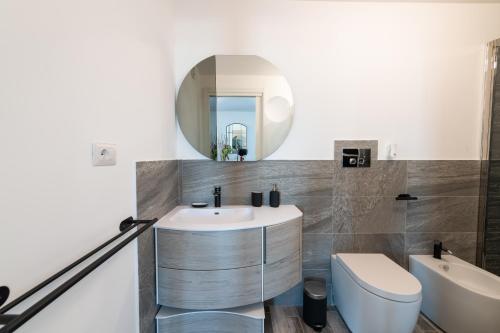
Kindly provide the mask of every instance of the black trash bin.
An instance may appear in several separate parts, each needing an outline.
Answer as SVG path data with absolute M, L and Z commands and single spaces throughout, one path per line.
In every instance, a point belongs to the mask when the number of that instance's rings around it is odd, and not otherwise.
M 327 300 L 325 279 L 313 277 L 304 278 L 303 307 L 303 316 L 304 322 L 315 330 L 319 331 L 326 326 Z

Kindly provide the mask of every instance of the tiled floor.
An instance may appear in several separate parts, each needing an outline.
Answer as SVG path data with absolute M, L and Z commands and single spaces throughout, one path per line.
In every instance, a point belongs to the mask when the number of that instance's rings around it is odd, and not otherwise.
M 301 317 L 301 308 L 277 306 L 269 305 L 271 306 L 266 306 L 266 312 L 265 333 L 314 333 L 315 331 L 304 323 Z M 324 333 L 348 333 L 350 332 L 335 308 L 331 308 L 327 313 L 327 326 L 321 331 Z M 442 331 L 435 327 L 428 319 L 421 315 L 417 323 L 414 333 L 442 333 Z

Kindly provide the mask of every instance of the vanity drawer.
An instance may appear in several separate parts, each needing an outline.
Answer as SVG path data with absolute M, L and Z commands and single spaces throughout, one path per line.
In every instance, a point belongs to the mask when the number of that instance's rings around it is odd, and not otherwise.
M 265 300 L 275 297 L 298 284 L 302 280 L 301 267 L 301 255 L 299 250 L 291 255 L 278 261 L 264 265 L 264 288 L 263 292 Z
M 195 311 L 183 313 L 166 317 L 157 318 L 158 333 L 173 333 L 177 332 L 188 333 L 232 333 L 236 332 L 241 333 L 263 333 L 264 322 L 264 318 L 256 318 L 251 316 L 238 313 L 214 310 L 216 311 Z
M 301 244 L 301 235 L 302 221 L 300 218 L 293 221 L 288 222 L 272 226 L 266 227 L 265 236 L 266 240 L 265 257 L 265 263 L 273 263 L 285 258 L 297 252 L 300 252 Z
M 185 309 L 220 309 L 240 306 L 260 302 L 262 301 L 262 265 L 258 265 L 244 268 L 223 270 L 205 271 L 181 270 L 170 269 L 158 267 L 158 303 L 161 305 Z
M 261 264 L 262 260 L 262 233 L 261 228 L 256 228 L 252 229 L 209 232 L 204 231 L 200 232 L 157 229 L 157 254 L 158 266 L 167 268 L 193 270 L 208 270 L 229 269 L 252 266 Z

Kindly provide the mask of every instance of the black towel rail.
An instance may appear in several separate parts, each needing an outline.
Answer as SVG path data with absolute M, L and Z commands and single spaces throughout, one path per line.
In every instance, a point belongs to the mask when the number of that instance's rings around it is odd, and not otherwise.
M 0 309 L 0 325 L 6 325 L 0 328 L 0 333 L 9 333 L 13 332 L 38 313 L 77 283 L 106 261 L 158 221 L 158 219 L 146 220 L 134 220 L 131 216 L 120 223 L 120 233 L 83 256 L 74 262 L 28 291 L 6 305 Z M 145 224 L 139 229 L 111 249 L 80 271 L 23 312 L 19 314 L 4 314 L 60 277 L 103 249 L 124 235 L 139 224 Z

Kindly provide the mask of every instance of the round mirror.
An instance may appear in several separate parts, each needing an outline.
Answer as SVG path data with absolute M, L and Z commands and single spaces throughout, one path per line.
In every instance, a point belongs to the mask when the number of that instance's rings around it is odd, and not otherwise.
M 177 97 L 176 108 L 177 116 L 182 132 L 190 144 L 203 155 L 216 161 L 253 161 L 265 158 L 278 149 L 288 134 L 292 124 L 294 104 L 291 89 L 286 80 L 276 67 L 269 62 L 257 56 L 246 56 L 218 55 L 205 59 L 192 68 L 183 80 Z

